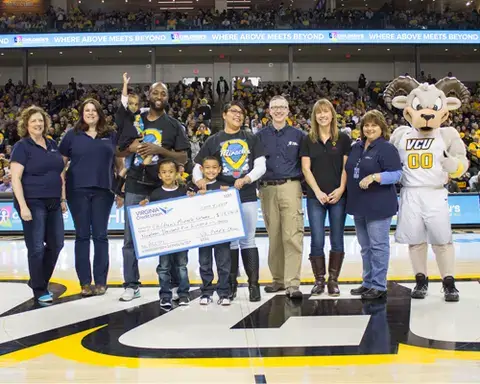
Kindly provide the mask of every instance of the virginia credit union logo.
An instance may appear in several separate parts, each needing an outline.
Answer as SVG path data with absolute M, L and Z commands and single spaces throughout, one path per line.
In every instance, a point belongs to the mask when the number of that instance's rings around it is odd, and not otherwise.
M 181 40 L 181 36 L 180 33 L 176 32 L 175 33 L 171 33 L 171 39 L 174 41 L 178 42 Z
M 15 45 L 21 45 L 23 44 L 23 40 L 22 36 L 15 36 L 13 39 Z

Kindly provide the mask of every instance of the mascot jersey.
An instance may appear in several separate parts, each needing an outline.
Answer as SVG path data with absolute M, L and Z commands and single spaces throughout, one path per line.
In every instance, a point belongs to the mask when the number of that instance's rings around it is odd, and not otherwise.
M 264 155 L 263 146 L 258 138 L 250 132 L 241 130 L 234 134 L 228 134 L 223 131 L 219 132 L 208 138 L 195 159 L 195 163 L 202 164 L 203 159 L 208 156 L 213 156 L 218 158 L 223 169 L 221 173 L 218 177 L 218 180 L 232 187 L 237 179 L 245 177 L 253 168 L 254 164 L 254 160 Z M 241 202 L 252 202 L 257 200 L 256 189 L 256 183 L 246 184 L 240 191 Z
M 427 134 L 418 132 L 415 128 L 405 126 L 396 128 L 402 136 L 397 147 L 403 166 L 403 171 L 401 180 L 401 184 L 405 187 L 441 187 L 448 182 L 448 173 L 442 169 L 441 160 L 446 149 L 446 145 L 441 134 L 440 129 L 435 129 Z

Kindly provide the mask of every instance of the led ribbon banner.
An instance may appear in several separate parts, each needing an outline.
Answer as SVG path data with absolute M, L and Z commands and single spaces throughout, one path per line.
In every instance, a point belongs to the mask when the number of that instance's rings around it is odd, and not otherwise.
M 451 194 L 448 198 L 449 203 L 451 224 L 459 226 L 471 225 L 480 226 L 479 194 Z M 22 232 L 22 227 L 20 217 L 14 208 L 12 201 L 4 200 L 0 202 L 0 233 L 5 232 Z M 124 230 L 124 217 L 125 213 L 124 208 L 118 209 L 113 205 L 109 219 L 108 230 Z M 70 212 L 68 211 L 63 216 L 66 231 L 73 231 L 74 227 Z M 260 206 L 260 201 L 258 201 L 257 225 L 257 229 L 264 229 L 265 227 L 262 212 Z M 348 214 L 346 221 L 346 228 L 354 228 L 353 218 Z M 305 214 L 305 226 L 309 227 L 308 217 L 306 207 L 306 200 L 303 198 L 303 207 Z M 396 216 L 391 224 L 395 227 L 396 221 Z M 328 218 L 326 224 L 328 227 Z
M 298 30 L 294 31 L 284 30 L 260 30 L 258 31 L 180 31 L 171 32 L 159 31 L 96 33 L 66 33 L 34 34 L 0 35 L 0 48 L 31 48 L 54 47 L 84 47 L 107 46 L 183 45 L 212 45 L 235 44 L 241 45 L 264 44 L 451 44 L 475 44 L 480 43 L 480 31 L 411 30 L 349 30 Z

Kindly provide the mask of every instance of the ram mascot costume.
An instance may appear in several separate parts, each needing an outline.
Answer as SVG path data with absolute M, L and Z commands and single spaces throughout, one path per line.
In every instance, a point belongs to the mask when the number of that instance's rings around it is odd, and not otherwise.
M 459 109 L 463 103 L 469 103 L 470 92 L 460 81 L 452 77 L 443 78 L 434 85 L 422 84 L 407 76 L 402 76 L 392 81 L 384 90 L 384 101 L 389 108 L 393 106 L 404 111 L 403 115 L 411 126 L 399 126 L 392 134 L 391 141 L 399 151 L 403 167 L 397 227 L 395 237 L 397 243 L 409 244 L 409 252 L 416 281 L 416 285 L 411 294 L 412 298 L 421 299 L 426 297 L 428 289 L 427 254 L 429 244 L 431 244 L 442 279 L 445 301 L 454 302 L 459 300 L 459 293 L 455 286 L 454 272 L 455 254 L 452 237 L 448 199 L 448 192 L 445 186 L 451 178 L 458 178 L 468 170 L 468 163 L 465 146 L 457 130 L 450 126 L 442 127 L 449 117 L 449 111 Z

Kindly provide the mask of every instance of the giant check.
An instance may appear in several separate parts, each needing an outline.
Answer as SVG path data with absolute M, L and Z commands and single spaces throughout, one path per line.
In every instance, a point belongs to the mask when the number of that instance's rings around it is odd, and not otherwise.
M 239 196 L 238 191 L 233 188 L 226 191 L 215 191 L 202 195 L 165 200 L 151 203 L 145 206 L 136 206 L 128 207 L 127 210 L 137 258 L 147 258 L 220 243 L 233 241 L 245 237 L 245 233 Z

